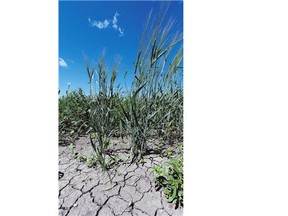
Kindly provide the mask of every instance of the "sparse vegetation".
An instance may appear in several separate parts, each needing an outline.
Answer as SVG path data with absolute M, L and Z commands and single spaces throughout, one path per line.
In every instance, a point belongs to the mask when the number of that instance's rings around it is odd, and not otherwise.
M 59 143 L 61 144 L 73 141 L 81 134 L 89 135 L 91 145 L 94 151 L 93 155 L 85 157 L 80 153 L 75 153 L 73 144 L 69 145 L 71 157 L 77 157 L 79 161 L 86 162 L 87 166 L 91 167 L 97 164 L 109 175 L 109 170 L 113 164 L 123 162 L 117 154 L 112 155 L 113 149 L 111 142 L 112 137 L 124 138 L 128 140 L 131 152 L 129 162 L 145 164 L 144 156 L 152 151 L 159 152 L 164 157 L 169 159 L 164 166 L 154 166 L 156 188 L 163 190 L 169 202 L 174 202 L 177 208 L 183 206 L 183 160 L 182 153 L 176 154 L 175 148 L 182 148 L 183 134 L 183 98 L 182 73 L 183 49 L 181 44 L 182 40 L 182 33 L 177 31 L 172 35 L 170 31 L 173 27 L 173 21 L 169 20 L 167 24 L 163 26 L 164 18 L 163 14 L 159 14 L 157 19 L 152 19 L 152 13 L 150 13 L 136 57 L 131 88 L 121 92 L 119 86 L 115 87 L 115 81 L 118 77 L 120 60 L 116 60 L 110 72 L 105 64 L 105 57 L 104 52 L 95 66 L 90 66 L 86 59 L 85 64 L 85 69 L 88 75 L 89 95 L 85 95 L 81 89 L 67 93 L 59 99 Z M 148 145 L 152 139 L 157 139 L 158 144 Z M 94 79 L 97 79 L 98 86 L 93 88 Z

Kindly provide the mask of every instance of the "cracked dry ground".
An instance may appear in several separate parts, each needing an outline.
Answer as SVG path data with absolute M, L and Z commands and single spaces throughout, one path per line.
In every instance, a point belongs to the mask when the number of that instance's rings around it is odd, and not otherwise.
M 153 164 L 160 164 L 163 159 L 157 155 L 152 155 L 146 156 L 144 164 L 123 164 L 116 168 L 112 172 L 112 184 L 109 180 L 107 174 L 98 167 L 88 168 L 85 162 L 81 162 L 71 157 L 68 146 L 59 146 L 59 171 L 63 172 L 64 176 L 59 181 L 59 215 L 64 216 L 137 216 L 183 216 L 183 209 L 174 209 L 174 205 L 168 203 L 162 191 L 156 191 L 152 180 L 151 172 Z M 92 148 L 87 137 L 80 137 L 75 144 L 75 152 L 80 152 L 87 157 L 92 154 Z M 117 140 L 114 140 L 115 149 L 117 149 Z M 125 157 L 124 151 L 121 156 Z

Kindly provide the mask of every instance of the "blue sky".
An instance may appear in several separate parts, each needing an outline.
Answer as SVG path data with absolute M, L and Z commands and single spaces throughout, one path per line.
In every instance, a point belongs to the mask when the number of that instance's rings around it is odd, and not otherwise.
M 65 92 L 69 83 L 71 84 L 70 89 L 75 89 L 82 88 L 88 95 L 88 78 L 85 67 L 85 55 L 90 62 L 97 62 L 103 50 L 105 50 L 105 59 L 108 72 L 110 71 L 113 62 L 117 57 L 121 57 L 121 61 L 119 69 L 119 75 L 116 82 L 124 86 L 124 82 L 123 78 L 125 71 L 128 71 L 126 81 L 128 86 L 132 78 L 132 71 L 136 57 L 139 44 L 146 19 L 148 14 L 151 9 L 157 13 L 162 3 L 158 1 L 65 1 L 59 1 L 59 87 L 62 96 Z M 167 13 L 167 19 L 173 17 L 182 31 L 183 19 L 183 6 L 182 2 L 171 1 Z

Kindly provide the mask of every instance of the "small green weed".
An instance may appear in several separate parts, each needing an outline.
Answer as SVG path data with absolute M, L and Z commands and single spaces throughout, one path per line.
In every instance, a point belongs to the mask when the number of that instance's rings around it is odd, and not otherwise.
M 145 159 L 143 158 L 141 159 L 140 159 L 139 163 L 143 165 L 146 163 Z
M 183 207 L 183 158 L 182 155 L 180 159 L 171 159 L 167 162 L 165 164 L 163 167 L 159 166 L 153 166 L 154 176 L 155 176 L 154 180 L 156 188 L 156 191 L 159 191 L 162 187 L 164 193 L 166 197 L 170 203 L 175 203 L 175 209 L 180 208 L 178 207 Z
M 92 167 L 95 163 L 95 160 L 93 154 L 92 156 L 88 156 L 86 159 L 86 163 L 88 167 Z
M 81 153 L 78 153 L 77 158 L 80 162 L 85 162 L 86 160 L 85 156 Z
M 75 153 L 74 151 L 75 145 L 72 143 L 71 142 L 69 146 L 70 156 L 73 157 L 74 157 Z

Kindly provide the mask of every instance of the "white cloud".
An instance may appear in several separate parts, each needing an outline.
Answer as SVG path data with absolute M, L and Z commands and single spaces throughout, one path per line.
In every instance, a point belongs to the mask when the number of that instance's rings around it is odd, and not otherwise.
M 99 21 L 97 21 L 93 20 L 93 21 L 89 18 L 88 17 L 88 21 L 92 27 L 93 26 L 94 26 L 100 29 L 104 29 L 108 27 L 112 21 L 112 28 L 119 32 L 120 33 L 119 36 L 123 36 L 124 34 L 124 29 L 117 25 L 118 21 L 117 16 L 118 18 L 119 14 L 120 13 L 116 12 L 113 18 L 113 20 L 109 20 L 105 19 L 103 22 Z
M 118 21 L 117 16 L 119 16 L 118 12 L 116 12 L 113 18 L 112 24 L 113 22 L 113 28 L 117 30 L 118 28 L 117 23 Z
M 120 33 L 119 36 L 123 36 L 124 34 L 124 28 L 123 30 L 120 26 L 118 29 Z
M 64 59 L 60 58 L 59 59 L 59 66 L 64 67 L 68 67 L 68 66 Z
M 100 21 L 94 21 L 90 24 L 93 26 L 96 26 L 97 28 L 102 29 L 108 27 L 108 26 L 110 22 L 106 19 L 102 22 Z
M 108 26 L 110 22 L 106 19 L 102 22 L 101 21 L 97 21 L 93 20 L 93 21 L 89 18 L 88 17 L 88 21 L 92 27 L 93 26 L 94 26 L 100 29 L 102 29 L 108 27 Z
M 119 36 L 123 36 L 124 34 L 124 29 L 123 29 L 119 26 L 117 25 L 118 19 L 116 18 L 120 15 L 119 14 L 117 11 L 114 16 L 112 21 L 113 25 L 112 27 L 116 30 L 118 30 L 120 34 L 119 35 Z

